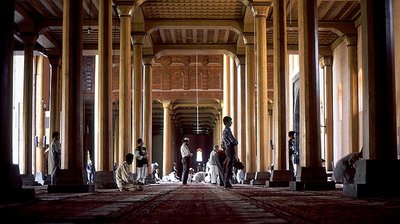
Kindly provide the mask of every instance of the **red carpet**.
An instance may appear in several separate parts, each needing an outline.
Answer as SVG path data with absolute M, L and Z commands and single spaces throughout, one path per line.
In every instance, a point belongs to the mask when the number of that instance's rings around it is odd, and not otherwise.
M 36 200 L 30 203 L 0 204 L 0 212 L 3 220 L 7 219 L 19 223 L 23 222 L 34 223 L 148 223 L 186 223 L 190 224 L 207 223 L 325 223 L 400 223 L 400 199 L 352 199 L 343 197 L 340 189 L 333 191 L 291 191 L 286 188 L 271 188 L 255 187 L 247 185 L 234 185 L 233 189 L 229 190 L 209 184 L 190 184 L 186 186 L 170 183 L 146 186 L 143 192 L 120 192 L 116 190 L 100 190 L 93 193 L 77 194 L 48 194 L 44 187 L 37 188 Z

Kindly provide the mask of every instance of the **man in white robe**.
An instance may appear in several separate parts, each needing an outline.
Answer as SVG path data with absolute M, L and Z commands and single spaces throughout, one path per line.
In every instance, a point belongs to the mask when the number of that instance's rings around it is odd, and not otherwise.
M 126 156 L 126 160 L 120 165 L 119 166 L 116 171 L 116 182 L 118 187 L 120 191 L 139 191 L 143 190 L 143 186 L 132 178 L 129 171 L 129 167 L 132 163 L 133 161 L 133 157 L 134 157 L 132 153 L 128 153 Z

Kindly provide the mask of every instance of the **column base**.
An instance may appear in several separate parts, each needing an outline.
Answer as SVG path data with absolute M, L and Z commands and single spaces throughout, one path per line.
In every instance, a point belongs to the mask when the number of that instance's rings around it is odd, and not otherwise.
M 14 202 L 24 202 L 31 201 L 35 200 L 35 189 L 8 189 L 10 190 L 2 191 L 0 194 L 0 203 L 5 202 L 5 203 Z
M 112 171 L 97 171 L 95 174 L 95 179 L 94 181 L 96 190 L 97 189 L 116 189 L 117 187 L 117 186 L 115 178 L 115 173 Z
M 272 170 L 271 177 L 269 181 L 268 180 L 265 182 L 265 186 L 268 187 L 287 187 L 289 186 L 289 182 L 292 180 L 290 171 L 288 170 Z
M 2 176 L 2 182 L 0 186 L 0 203 L 21 202 L 31 201 L 35 199 L 35 189 L 22 189 L 23 183 L 20 175 L 19 166 L 12 164 L 2 164 L 0 167 L 4 176 Z
M 397 172 L 400 170 L 400 160 L 359 160 L 357 163 L 356 173 L 354 183 L 350 184 L 343 184 L 343 195 L 347 197 L 361 198 L 368 197 L 400 197 L 400 184 L 396 181 L 392 181 L 400 178 L 400 173 Z M 387 182 L 391 182 L 388 185 Z
M 87 179 L 88 178 L 83 178 L 85 174 L 85 177 L 86 177 L 86 170 L 61 170 L 58 172 L 57 179 L 57 183 L 54 185 L 49 185 L 48 188 L 48 193 L 78 193 L 93 192 L 95 188 L 94 184 L 86 184 Z
M 265 172 L 260 171 L 258 172 L 256 172 L 254 179 L 250 181 L 250 185 L 265 185 L 265 183 L 266 181 L 270 180 L 271 176 L 271 173 L 268 171 L 263 171 Z
M 297 181 L 290 181 L 289 185 L 289 189 L 298 191 L 303 190 L 335 190 L 335 182 L 331 181 L 327 181 L 327 177 L 325 168 L 323 167 L 300 167 L 300 168 L 297 173 L 296 180 Z

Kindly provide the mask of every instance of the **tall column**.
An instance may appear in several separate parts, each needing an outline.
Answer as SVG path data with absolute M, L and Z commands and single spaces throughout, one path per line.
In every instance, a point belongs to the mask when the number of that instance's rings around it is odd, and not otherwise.
M 325 107 L 326 129 L 326 135 L 325 158 L 325 162 L 326 170 L 331 171 L 333 170 L 333 135 L 334 131 L 333 120 L 333 83 L 332 60 L 332 56 L 324 56 L 320 61 L 320 66 L 322 67 L 325 80 L 325 93 L 326 91 L 325 98 L 326 96 L 325 103 Z
M 63 4 L 63 22 L 62 53 L 62 122 L 63 127 L 61 131 L 61 152 L 62 168 L 73 170 L 80 174 L 83 167 L 83 124 L 82 71 L 82 20 L 83 0 L 65 0 Z M 76 176 L 77 181 L 82 180 L 82 176 Z
M 153 57 L 147 57 L 143 59 L 144 65 L 144 83 L 143 110 L 143 135 L 144 145 L 147 149 L 148 159 L 148 163 L 152 165 L 152 102 L 153 104 L 152 95 L 152 64 Z M 149 168 L 151 168 L 150 165 Z
M 36 56 L 37 65 L 36 74 L 36 118 L 35 116 L 36 122 L 36 132 L 38 143 L 36 149 L 36 172 L 44 172 L 44 151 L 43 138 L 45 133 L 44 126 L 44 109 L 43 105 L 44 101 L 43 97 L 44 73 L 44 59 L 43 55 Z
M 163 104 L 164 114 L 164 122 L 163 127 L 164 131 L 163 136 L 163 168 L 162 173 L 163 171 L 163 175 L 168 175 L 171 170 L 171 150 L 170 146 L 171 128 L 170 130 L 171 122 L 171 118 L 170 114 L 171 106 L 171 101 L 163 101 L 162 104 Z
M 125 1 L 114 1 L 117 6 L 120 19 L 120 56 L 119 99 L 119 161 L 125 161 L 125 156 L 128 152 L 132 152 L 131 137 L 131 101 L 130 97 L 131 87 L 131 59 L 130 61 L 131 47 L 130 35 L 131 27 L 131 16 L 133 8 L 133 2 Z
M 300 135 L 298 139 L 300 142 L 300 162 L 301 166 L 297 171 L 296 182 L 290 184 L 290 189 L 295 190 L 312 188 L 335 189 L 335 182 L 327 182 L 326 173 L 325 168 L 321 166 L 320 137 L 320 108 L 318 66 L 317 62 L 318 56 L 318 38 L 317 15 L 317 5 L 315 0 L 298 0 L 299 29 L 300 81 Z
M 349 122 L 349 144 L 351 152 L 357 152 L 360 150 L 359 143 L 359 134 L 358 101 L 358 81 L 357 50 L 357 35 L 347 35 L 346 40 L 348 56 L 349 83 L 350 91 L 350 97 L 349 104 L 350 112 L 349 117 L 350 115 Z
M 256 117 L 257 127 L 257 163 L 257 171 L 267 171 L 267 164 L 270 164 L 270 161 L 266 161 L 266 152 L 268 148 L 268 138 L 267 134 L 268 122 L 267 88 L 268 90 L 267 75 L 267 59 L 266 24 L 266 18 L 268 14 L 269 6 L 259 5 L 252 8 L 255 17 L 256 31 L 256 61 L 257 97 Z
M 112 171 L 112 160 L 113 156 L 112 151 L 112 75 L 112 0 L 101 0 L 99 3 L 99 21 L 98 44 L 99 61 L 98 64 L 98 75 L 95 82 L 95 145 L 96 147 L 94 151 L 95 156 L 94 159 L 96 170 L 101 171 Z
M 2 28 L 2 31 L 0 35 L 0 42 L 4 44 L 0 44 L 0 124 L 0 139 L 2 147 L 0 149 L 0 168 L 5 175 L 2 175 L 3 179 L 0 188 L 0 194 L 1 198 L 8 197 L 8 193 L 14 188 L 18 188 L 13 183 L 13 179 L 17 177 L 17 173 L 12 171 L 12 116 L 13 94 L 13 49 L 14 37 L 13 39 L 14 31 L 14 14 L 15 0 L 5 0 L 0 8 L 0 24 Z
M 60 56 L 58 55 L 49 55 L 48 57 L 50 64 L 51 68 L 50 89 L 50 139 L 51 137 L 53 132 L 56 131 L 60 132 L 60 97 L 61 93 L 60 88 L 61 84 L 60 69 Z
M 246 112 L 247 108 L 246 107 L 246 103 L 245 99 L 246 95 L 246 78 L 245 74 L 246 70 L 245 59 L 246 59 L 245 55 L 238 55 L 237 62 L 237 77 L 236 75 L 237 83 L 234 89 L 237 89 L 237 117 L 237 135 L 238 142 L 237 153 L 238 157 L 246 168 Z
M 19 154 L 19 166 L 21 174 L 32 174 L 32 154 L 33 132 L 32 128 L 33 120 L 33 82 L 33 50 L 36 39 L 36 35 L 26 35 L 24 39 L 24 77 L 23 100 L 23 123 L 22 121 L 23 129 L 23 142 Z
M 399 184 L 393 181 L 388 184 L 382 184 L 382 177 L 387 177 L 388 170 L 400 170 L 400 162 L 397 158 L 396 142 L 395 97 L 395 79 L 393 61 L 394 60 L 393 45 L 393 21 L 392 0 L 375 1 L 371 0 L 361 0 L 362 54 L 364 120 L 363 125 L 364 135 L 363 139 L 364 143 L 363 155 L 364 159 L 359 161 L 357 164 L 356 176 L 354 185 L 344 185 L 344 194 L 350 196 L 364 197 L 367 196 L 378 196 L 391 197 L 398 194 Z M 389 176 L 394 179 L 400 178 L 400 175 L 396 172 L 391 172 Z
M 254 36 L 251 34 L 246 34 L 244 39 L 245 45 L 246 56 L 245 61 L 246 66 L 245 75 L 245 85 L 246 123 L 246 160 L 246 167 L 245 165 L 246 172 L 256 172 L 256 122 L 255 99 L 255 59 Z
M 393 68 L 393 26 L 391 18 L 393 14 L 392 9 L 392 1 L 388 0 L 381 1 L 361 0 L 361 7 L 362 29 L 363 79 L 364 119 L 364 152 L 365 158 L 381 160 L 391 160 L 397 158 L 396 151 L 395 108 L 395 89 L 394 84 L 395 82 Z
M 286 25 L 286 5 L 283 1 L 275 0 L 273 2 L 274 11 L 273 9 L 273 18 L 274 34 L 273 38 L 274 52 L 274 101 L 273 106 L 274 134 L 275 156 L 274 169 L 281 170 L 287 170 L 287 157 L 288 153 L 287 146 L 287 137 L 286 122 L 287 118 L 286 111 L 286 73 L 288 72 L 287 65 L 287 48 Z
M 316 2 L 312 0 L 299 0 L 299 44 L 300 66 L 300 136 L 299 136 L 301 152 L 300 162 L 302 166 L 319 166 L 320 154 L 320 128 L 319 107 L 318 70 L 317 64 L 318 50 L 317 12 Z
M 133 37 L 133 75 L 132 108 L 132 149 L 136 148 L 136 139 L 145 137 L 141 134 L 142 126 L 141 128 L 142 121 L 142 96 L 142 84 L 143 80 L 142 67 L 142 54 L 143 42 L 144 34 L 134 34 Z
M 234 60 L 230 57 L 230 69 L 231 73 L 230 80 L 230 101 L 231 99 L 230 106 L 231 115 L 233 123 L 233 124 L 237 124 L 231 127 L 232 132 L 234 136 L 238 136 L 238 130 L 237 125 L 238 120 L 237 116 L 238 110 L 238 91 L 237 87 L 238 81 L 238 67 Z
M 230 67 L 231 62 L 230 58 L 228 55 L 224 54 L 223 57 L 223 113 L 222 115 L 223 117 L 227 116 L 231 116 L 231 102 L 230 91 L 231 85 L 230 87 L 231 71 L 230 72 L 231 65 Z
M 120 155 L 119 150 L 119 116 L 117 111 L 114 120 L 114 146 L 113 144 L 114 152 L 114 156 L 113 162 L 117 164 L 117 165 L 122 163 L 124 161 L 118 160 L 120 159 L 119 156 Z

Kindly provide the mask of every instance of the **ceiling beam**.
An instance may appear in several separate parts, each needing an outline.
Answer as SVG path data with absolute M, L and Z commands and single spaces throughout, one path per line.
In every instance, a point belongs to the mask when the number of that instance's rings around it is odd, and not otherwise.
M 151 33 L 160 28 L 171 29 L 191 29 L 202 28 L 206 27 L 208 29 L 226 29 L 231 30 L 239 34 L 243 32 L 243 21 L 237 20 L 146 20 L 145 25 L 145 32 Z

